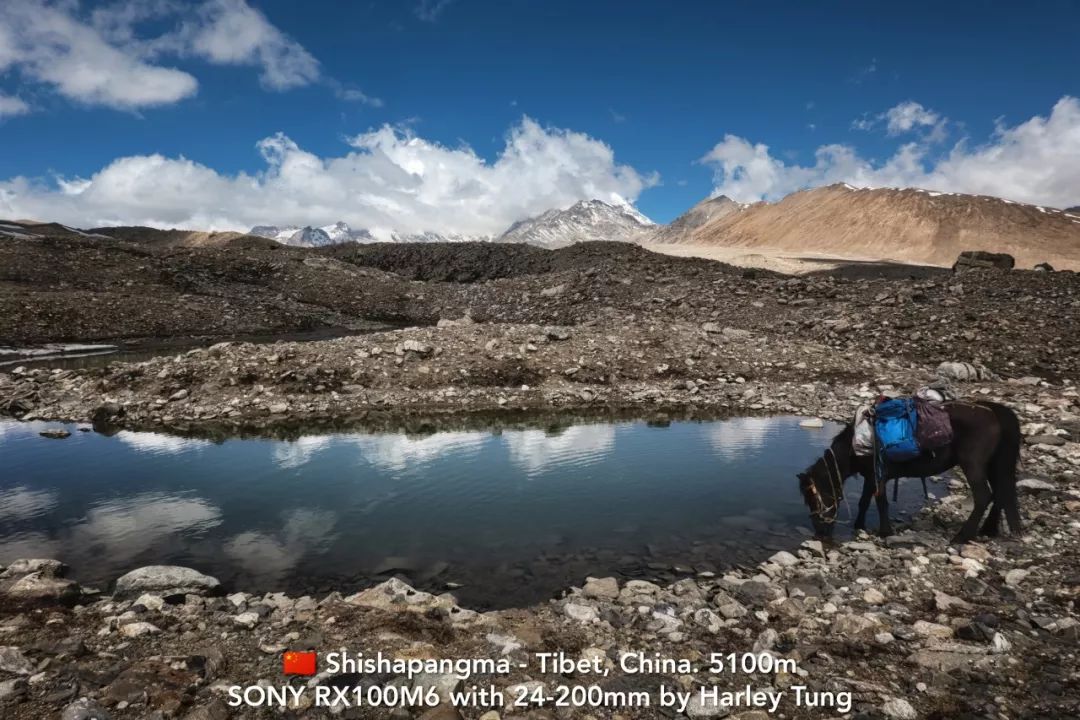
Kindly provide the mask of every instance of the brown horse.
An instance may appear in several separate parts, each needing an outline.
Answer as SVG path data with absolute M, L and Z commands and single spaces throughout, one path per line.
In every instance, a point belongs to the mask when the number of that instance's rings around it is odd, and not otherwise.
M 971 489 L 975 508 L 953 539 L 953 543 L 964 543 L 974 539 L 983 515 L 990 511 L 981 533 L 990 536 L 997 536 L 1002 510 L 1006 515 L 1011 532 L 1019 535 L 1022 531 L 1016 488 L 1016 470 L 1020 455 L 1021 433 L 1017 416 L 1009 407 L 993 402 L 950 401 L 943 404 L 952 422 L 953 440 L 949 445 L 927 452 L 910 461 L 888 463 L 881 474 L 882 487 L 877 487 L 873 457 L 856 455 L 852 445 L 854 426 L 849 423 L 833 440 L 823 456 L 798 476 L 803 497 L 811 512 L 811 520 L 818 537 L 831 538 L 845 479 L 854 474 L 863 475 L 864 484 L 854 529 L 863 529 L 870 500 L 876 498 L 880 523 L 879 532 L 884 537 L 892 533 L 884 484 L 889 479 L 905 477 L 925 477 L 941 473 L 958 466 L 962 469 Z

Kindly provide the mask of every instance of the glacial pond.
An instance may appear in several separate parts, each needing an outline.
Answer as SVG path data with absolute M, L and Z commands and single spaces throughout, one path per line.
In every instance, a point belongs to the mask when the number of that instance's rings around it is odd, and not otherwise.
M 124 431 L 108 436 L 66 425 L 72 436 L 62 440 L 41 438 L 37 433 L 58 423 L 0 423 L 0 564 L 19 557 L 55 557 L 69 564 L 77 581 L 104 589 L 123 572 L 146 564 L 181 564 L 214 575 L 229 587 L 251 591 L 284 590 L 294 593 L 352 592 L 398 573 L 427 591 L 452 588 L 464 605 L 477 608 L 505 607 L 542 600 L 590 575 L 669 581 L 678 575 L 758 562 L 779 549 L 794 549 L 811 531 L 794 475 L 817 457 L 839 427 L 801 428 L 797 417 L 745 417 L 718 421 L 654 423 L 636 421 L 410 435 L 356 432 L 302 436 L 294 440 L 230 439 L 220 442 L 162 434 Z M 904 486 L 893 516 L 912 512 L 923 500 L 917 481 Z M 860 487 L 854 478 L 846 491 L 853 505 Z

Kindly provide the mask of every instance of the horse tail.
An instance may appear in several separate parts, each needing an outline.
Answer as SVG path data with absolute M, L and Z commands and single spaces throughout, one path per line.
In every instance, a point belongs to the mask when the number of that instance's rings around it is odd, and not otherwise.
M 1013 410 L 1001 404 L 988 402 L 984 405 L 993 411 L 1001 430 L 999 441 L 990 460 L 988 471 L 994 495 L 994 500 L 1005 513 L 1013 533 L 1020 533 L 1017 491 L 1017 467 L 1019 462 L 1022 439 L 1019 420 Z

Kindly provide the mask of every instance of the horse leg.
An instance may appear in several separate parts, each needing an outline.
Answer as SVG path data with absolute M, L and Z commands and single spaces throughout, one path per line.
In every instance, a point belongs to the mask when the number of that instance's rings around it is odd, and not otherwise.
M 899 478 L 894 479 L 893 499 L 892 497 L 893 503 L 898 503 Z
M 879 535 L 882 537 L 887 537 L 893 534 L 888 508 L 888 497 L 884 486 L 875 496 L 877 509 L 879 516 Z
M 864 476 L 864 482 L 862 491 L 858 503 L 858 513 L 854 525 L 854 530 L 864 530 L 866 526 L 866 517 L 867 511 L 874 494 L 874 482 L 872 478 L 868 478 Z
M 929 495 L 927 485 L 927 479 L 925 476 L 921 478 L 922 487 L 924 498 L 924 500 L 929 500 Z
M 989 537 L 997 537 L 999 534 L 999 528 L 1002 511 L 1001 503 L 995 500 L 991 503 L 987 517 L 980 530 L 981 535 Z
M 966 460 L 961 462 L 961 466 L 968 481 L 972 494 L 974 505 L 972 512 L 952 540 L 952 544 L 963 544 L 969 542 L 975 538 L 980 522 L 992 501 L 993 495 L 986 471 L 986 464 L 980 457 L 979 461 Z

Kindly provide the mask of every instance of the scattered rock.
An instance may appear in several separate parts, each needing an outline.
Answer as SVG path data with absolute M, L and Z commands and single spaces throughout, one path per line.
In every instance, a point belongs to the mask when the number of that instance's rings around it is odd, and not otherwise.
M 184 594 L 202 595 L 220 593 L 220 584 L 217 579 L 187 567 L 156 565 L 138 568 L 120 577 L 116 582 L 114 594 L 118 597 L 133 597 L 146 593 L 154 593 L 165 597 Z

